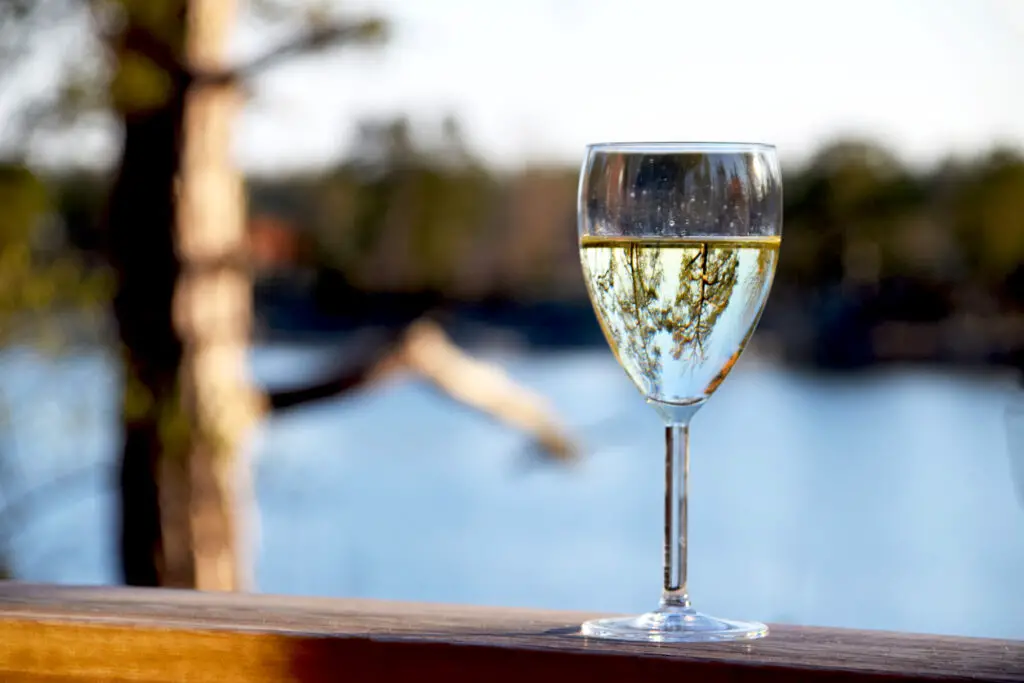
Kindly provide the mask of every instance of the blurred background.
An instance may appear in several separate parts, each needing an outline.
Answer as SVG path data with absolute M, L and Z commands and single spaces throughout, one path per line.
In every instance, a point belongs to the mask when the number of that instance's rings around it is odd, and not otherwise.
M 575 189 L 585 144 L 610 140 L 758 140 L 778 145 L 785 173 L 785 232 L 774 292 L 750 349 L 693 424 L 690 593 L 708 613 L 776 622 L 1024 638 L 1024 185 L 1024 4 L 1016 0 L 694 1 L 532 0 L 508 2 L 364 0 L 6 0 L 0 6 L 0 563 L 6 576 L 36 582 L 115 583 L 621 612 L 649 610 L 659 595 L 662 509 L 661 425 L 612 358 L 586 298 L 576 249 Z

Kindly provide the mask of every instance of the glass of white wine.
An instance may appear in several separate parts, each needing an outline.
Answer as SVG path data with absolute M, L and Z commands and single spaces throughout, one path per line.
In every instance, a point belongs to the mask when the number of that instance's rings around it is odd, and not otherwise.
M 769 295 L 778 259 L 782 225 L 782 177 L 775 150 L 771 145 L 740 143 L 614 143 L 589 145 L 581 173 L 578 202 L 581 262 L 588 292 L 607 341 L 631 380 L 666 424 L 664 575 L 660 607 L 644 615 L 588 621 L 581 628 L 585 636 L 654 642 L 707 641 L 755 639 L 768 635 L 765 624 L 715 618 L 694 610 L 687 592 L 687 501 L 689 458 L 688 439 L 691 419 L 730 372 L 753 333 Z

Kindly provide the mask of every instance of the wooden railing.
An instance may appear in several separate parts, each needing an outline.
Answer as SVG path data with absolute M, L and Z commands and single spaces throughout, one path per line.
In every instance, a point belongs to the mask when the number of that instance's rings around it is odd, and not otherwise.
M 577 625 L 587 614 L 347 600 L 312 599 L 111 588 L 79 588 L 0 583 L 0 681 L 153 681 L 234 683 L 238 682 L 405 681 L 538 683 L 542 681 L 715 683 L 721 681 L 946 681 L 951 680 L 1024 681 L 1024 642 L 774 625 L 770 638 L 748 644 L 646 645 L 597 641 L 579 636 Z

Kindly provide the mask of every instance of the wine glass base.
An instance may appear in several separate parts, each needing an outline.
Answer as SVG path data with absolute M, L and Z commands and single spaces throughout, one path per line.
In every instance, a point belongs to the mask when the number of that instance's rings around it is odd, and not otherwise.
M 581 628 L 581 633 L 588 637 L 617 640 L 655 642 L 706 642 L 750 640 L 766 637 L 769 628 L 762 623 L 736 621 L 721 619 L 699 613 L 689 608 L 663 609 L 638 616 L 597 619 L 585 622 Z

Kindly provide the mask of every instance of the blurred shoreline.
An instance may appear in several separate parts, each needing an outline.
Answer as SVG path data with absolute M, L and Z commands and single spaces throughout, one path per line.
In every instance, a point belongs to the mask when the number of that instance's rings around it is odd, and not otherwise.
M 582 283 L 576 235 L 576 169 L 550 166 L 503 174 L 475 159 L 457 135 L 446 149 L 427 148 L 411 134 L 406 121 L 370 126 L 363 146 L 332 170 L 304 175 L 248 178 L 249 266 L 255 286 L 255 341 L 341 339 L 360 331 L 403 326 L 424 315 L 433 316 L 462 345 L 496 344 L 517 348 L 579 348 L 605 345 Z M 866 142 L 842 141 L 825 146 L 806 166 L 787 171 L 784 238 L 774 287 L 756 337 L 758 345 L 789 366 L 845 372 L 892 363 L 1024 369 L 1024 237 L 1017 218 L 1024 213 L 1024 157 L 1016 150 L 994 149 L 970 159 L 951 158 L 931 169 L 910 169 L 883 147 Z M 90 268 L 103 269 L 106 240 L 102 218 L 108 176 L 73 173 L 45 178 L 50 200 L 39 248 L 42 261 L 77 253 Z
M 785 301 L 769 305 L 753 339 L 759 354 L 789 366 L 824 371 L 853 371 L 876 365 L 902 364 L 975 368 L 995 366 L 1021 368 L 1020 340 L 1024 339 L 1024 315 L 987 317 L 962 313 L 937 321 L 870 320 L 853 302 L 824 301 L 815 309 L 802 309 Z M 516 300 L 450 303 L 425 312 L 441 322 L 456 342 L 469 348 L 498 347 L 526 350 L 565 350 L 607 347 L 587 299 L 526 301 Z M 326 316 L 313 307 L 308 296 L 286 297 L 265 294 L 257 298 L 256 342 L 326 342 L 352 336 L 370 329 L 398 327 L 409 322 L 400 304 L 379 308 L 377 316 Z M 829 318 L 816 314 L 829 306 L 843 309 Z

